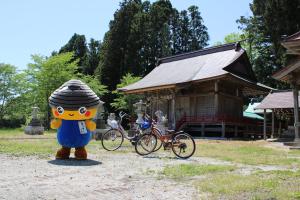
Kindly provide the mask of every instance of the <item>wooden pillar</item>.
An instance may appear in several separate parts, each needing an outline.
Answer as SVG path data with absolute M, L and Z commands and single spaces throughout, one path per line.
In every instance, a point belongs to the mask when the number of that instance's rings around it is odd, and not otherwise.
M 236 88 L 236 96 L 239 97 L 240 95 L 239 88 Z
M 176 103 L 175 100 L 176 95 L 175 97 L 175 92 L 173 92 L 171 102 L 171 109 L 172 117 L 171 115 L 172 119 L 172 127 L 170 128 L 175 129 L 176 127 L 176 113 L 175 104 Z
M 265 141 L 267 138 L 266 131 L 267 133 L 267 120 L 266 109 L 264 109 L 264 120 L 263 135 Z
M 281 136 L 281 132 L 282 126 L 281 120 L 279 120 L 279 124 L 278 133 L 278 138 L 282 137 Z
M 225 129 L 226 127 L 225 122 L 222 122 L 222 136 L 220 136 L 224 138 L 226 133 L 225 134 Z
M 271 138 L 274 138 L 275 126 L 275 120 L 274 111 L 276 110 L 272 109 L 272 129 Z
M 159 110 L 159 94 L 157 90 L 156 93 L 156 111 Z
M 294 121 L 295 133 L 295 137 L 294 141 L 296 142 L 300 142 L 299 133 L 299 106 L 298 97 L 299 91 L 297 86 L 295 84 L 293 88 L 294 105 Z
M 238 137 L 238 125 L 235 125 L 234 136 L 234 137 Z
M 203 123 L 201 123 L 201 137 L 204 137 L 205 135 L 205 124 Z
M 214 98 L 215 116 L 216 115 L 220 114 L 219 113 L 219 81 L 215 81 L 214 90 L 215 93 Z

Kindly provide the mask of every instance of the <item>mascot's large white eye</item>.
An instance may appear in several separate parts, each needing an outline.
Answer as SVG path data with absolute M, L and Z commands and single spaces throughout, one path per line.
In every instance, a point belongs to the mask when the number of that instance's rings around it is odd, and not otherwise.
M 84 114 L 88 111 L 87 110 L 85 107 L 80 107 L 78 111 L 79 111 L 79 113 L 83 115 Z
M 64 109 L 60 106 L 58 108 L 57 106 L 57 111 L 59 114 L 63 114 L 64 113 Z

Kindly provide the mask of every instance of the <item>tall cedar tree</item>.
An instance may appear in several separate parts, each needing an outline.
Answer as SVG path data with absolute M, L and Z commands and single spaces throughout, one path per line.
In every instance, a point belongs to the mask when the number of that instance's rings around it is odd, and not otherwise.
M 91 38 L 90 42 L 87 45 L 86 39 L 84 35 L 80 35 L 75 33 L 68 42 L 68 43 L 63 46 L 59 51 L 59 53 L 73 52 L 75 57 L 71 60 L 73 61 L 77 59 L 79 60 L 78 65 L 79 65 L 78 70 L 82 73 L 88 75 L 93 75 L 95 70 L 97 67 L 99 63 L 100 59 L 100 52 L 101 42 Z M 52 54 L 55 55 L 55 53 Z
M 87 57 L 87 53 L 88 49 L 86 43 L 86 39 L 84 35 L 80 35 L 75 33 L 71 38 L 66 45 L 65 45 L 59 50 L 59 54 L 68 52 L 72 52 L 74 53 L 74 57 L 73 60 L 79 59 L 78 63 L 80 72 L 83 72 L 84 65 L 86 64 Z
M 120 4 L 120 8 L 115 12 L 114 17 L 109 26 L 109 30 L 105 35 L 100 52 L 100 61 L 97 72 L 100 76 L 101 83 L 107 85 L 109 90 L 114 90 L 120 81 L 121 77 L 128 73 L 132 73 L 135 76 L 144 76 L 152 70 L 157 64 L 159 58 L 189 51 L 200 49 L 207 46 L 208 37 L 207 28 L 203 25 L 203 21 L 197 6 L 192 6 L 186 11 L 179 12 L 174 8 L 169 0 L 159 0 L 153 3 L 149 1 L 133 0 L 125 0 Z M 111 102 L 111 98 L 107 100 Z
M 247 18 L 242 16 L 237 22 L 240 24 L 240 27 L 244 32 L 248 40 L 249 45 L 252 50 L 251 61 L 258 79 L 261 82 L 268 85 L 281 88 L 285 86 L 271 78 L 272 74 L 286 64 L 285 50 L 280 43 L 286 35 L 290 35 L 300 30 L 300 0 L 254 0 L 252 4 L 250 4 L 250 8 L 253 13 L 253 16 Z
M 138 76 L 144 76 L 152 70 L 157 64 L 159 58 L 189 51 L 200 49 L 207 46 L 208 37 L 207 28 L 203 25 L 203 20 L 197 6 L 192 6 L 185 10 L 180 12 L 174 8 L 169 0 L 159 0 L 153 3 L 149 1 L 135 0 L 123 0 L 120 4 L 120 8 L 114 13 L 114 18 L 109 25 L 109 30 L 105 35 L 102 43 L 93 39 L 87 45 L 85 35 L 74 34 L 67 44 L 60 49 L 59 53 L 66 52 L 74 52 L 74 59 L 79 59 L 79 72 L 90 75 L 94 74 L 98 76 L 101 83 L 108 86 L 111 91 L 115 90 L 117 85 L 122 77 L 128 73 Z M 112 102 L 113 95 L 106 95 L 103 101 Z

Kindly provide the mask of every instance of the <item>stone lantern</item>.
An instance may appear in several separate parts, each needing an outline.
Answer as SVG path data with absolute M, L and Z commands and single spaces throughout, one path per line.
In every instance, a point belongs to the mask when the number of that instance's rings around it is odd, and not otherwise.
M 166 117 L 161 110 L 157 110 L 155 113 L 155 115 L 157 118 L 157 122 L 156 127 L 160 130 L 163 135 L 166 133 L 166 125 L 168 121 Z
M 103 104 L 105 103 L 101 101 L 98 107 L 97 114 L 95 118 L 96 122 L 96 129 L 104 129 L 105 127 L 104 113 L 104 109 Z
M 104 105 L 103 107 L 104 102 L 101 101 L 98 108 L 96 117 L 95 118 L 96 125 L 96 129 L 94 133 L 94 137 L 96 140 L 100 140 L 102 136 L 102 134 L 106 131 L 106 127 L 104 117 Z
M 27 125 L 24 130 L 25 134 L 32 135 L 39 135 L 43 134 L 44 130 L 44 128 L 41 123 L 41 122 L 38 118 L 38 112 L 39 108 L 37 107 L 33 107 L 32 116 L 32 118 L 29 124 L 28 123 L 28 127 Z
M 146 103 L 142 103 L 144 102 L 141 99 L 140 101 L 132 105 L 136 108 L 135 111 L 138 117 L 136 121 L 137 124 L 142 124 L 144 121 L 144 114 L 146 111 Z

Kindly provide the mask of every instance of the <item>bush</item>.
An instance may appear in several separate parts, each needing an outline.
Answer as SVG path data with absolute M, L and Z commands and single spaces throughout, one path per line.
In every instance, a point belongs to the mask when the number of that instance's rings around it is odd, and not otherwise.
M 0 128 L 19 128 L 24 124 L 26 123 L 26 119 L 25 117 L 22 117 L 18 118 L 4 118 L 1 120 L 0 121 Z

